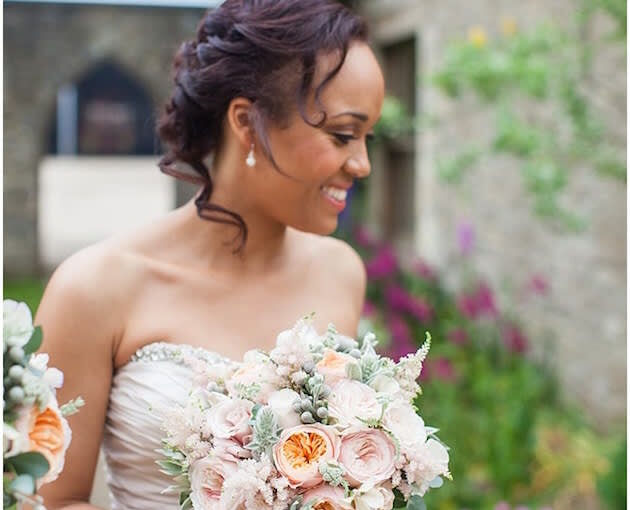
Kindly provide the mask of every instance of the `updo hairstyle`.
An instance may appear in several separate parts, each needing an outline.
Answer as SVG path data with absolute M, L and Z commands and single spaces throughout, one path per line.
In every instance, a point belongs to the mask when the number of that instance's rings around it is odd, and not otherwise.
M 241 216 L 218 205 L 210 203 L 213 187 L 211 175 L 205 160 L 214 155 L 221 142 L 223 119 L 233 98 L 244 97 L 252 102 L 249 119 L 252 130 L 264 153 L 278 170 L 270 149 L 265 129 L 271 125 L 281 128 L 287 127 L 289 117 L 297 108 L 305 122 L 317 128 L 325 123 L 326 114 L 320 101 L 321 90 L 337 74 L 345 59 L 350 42 L 367 40 L 367 28 L 364 20 L 334 0 L 226 0 L 220 7 L 208 11 L 200 22 L 195 40 L 183 42 L 174 58 L 174 89 L 157 124 L 158 134 L 168 149 L 158 164 L 163 173 L 204 186 L 195 202 L 200 218 L 237 226 L 242 241 L 236 251 L 243 247 L 247 239 L 247 227 Z M 339 54 L 336 65 L 318 84 L 313 84 L 317 58 L 320 54 Z M 308 119 L 306 111 L 306 101 L 312 89 L 320 112 L 316 119 Z M 177 163 L 187 164 L 195 173 L 184 171 Z

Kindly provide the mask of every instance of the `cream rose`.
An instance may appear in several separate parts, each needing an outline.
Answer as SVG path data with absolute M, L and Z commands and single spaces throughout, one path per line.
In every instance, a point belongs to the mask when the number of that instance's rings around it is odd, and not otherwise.
M 389 510 L 393 509 L 394 495 L 392 491 L 383 487 L 373 487 L 364 492 L 361 492 L 355 496 L 354 500 L 355 510 Z
M 332 388 L 328 403 L 329 416 L 336 420 L 336 425 L 343 428 L 353 425 L 359 426 L 363 424 L 359 418 L 364 420 L 369 419 L 377 419 L 381 416 L 382 406 L 377 400 L 377 394 L 372 388 L 358 381 L 343 379 Z
M 402 450 L 409 450 L 425 443 L 427 439 L 427 436 L 424 422 L 421 417 L 417 414 L 411 405 L 405 402 L 397 401 L 388 405 L 384 413 L 383 422 L 384 427 L 392 433 L 400 443 Z
M 323 484 L 308 490 L 303 495 L 303 503 L 306 504 L 315 501 L 314 505 L 312 507 L 313 510 L 352 510 L 351 504 L 346 500 L 344 490 L 340 487 L 334 487 L 327 484 Z
M 219 510 L 222 508 L 220 502 L 223 485 L 225 480 L 237 471 L 237 464 L 220 457 L 215 456 L 204 458 L 196 461 L 191 464 L 189 471 L 189 476 L 191 487 L 191 499 L 194 510 Z
M 228 461 L 237 462 L 243 459 L 251 458 L 252 454 L 251 451 L 244 447 L 237 441 L 233 439 L 213 438 L 213 447 L 214 455 Z
M 364 484 L 373 486 L 389 479 L 395 473 L 396 447 L 388 435 L 379 429 L 361 429 L 353 430 L 346 433 L 342 436 L 339 457 L 339 461 L 346 469 L 345 477 L 354 488 Z
M 333 428 L 318 424 L 312 425 L 300 425 L 283 431 L 279 441 L 273 446 L 273 457 L 275 465 L 280 474 L 288 479 L 292 487 L 310 488 L 315 486 L 323 481 L 318 466 L 320 461 L 329 460 L 336 460 L 338 455 L 339 440 Z
M 207 424 L 213 435 L 218 438 L 231 439 L 236 439 L 239 443 L 243 444 L 247 436 L 251 435 L 251 428 L 248 423 L 250 419 L 252 409 L 254 404 L 251 401 L 242 399 L 225 399 L 210 408 L 207 414 Z
M 226 387 L 230 396 L 234 398 L 240 396 L 240 388 L 256 385 L 257 391 L 254 396 L 255 402 L 266 404 L 270 394 L 275 391 L 282 385 L 282 381 L 276 373 L 275 368 L 271 361 L 260 362 L 260 360 L 252 360 L 250 356 L 250 361 L 243 363 L 234 373 L 226 383 Z
M 284 389 L 274 392 L 269 396 L 268 403 L 269 407 L 272 409 L 278 420 L 280 427 L 284 429 L 294 427 L 301 424 L 300 417 L 293 409 L 293 404 L 299 397 L 298 393 L 285 387 Z
M 340 381 L 347 378 L 346 371 L 346 366 L 349 364 L 356 364 L 356 359 L 347 354 L 338 352 L 332 349 L 325 349 L 323 358 L 316 364 L 317 371 L 324 377 L 326 385 L 333 386 Z

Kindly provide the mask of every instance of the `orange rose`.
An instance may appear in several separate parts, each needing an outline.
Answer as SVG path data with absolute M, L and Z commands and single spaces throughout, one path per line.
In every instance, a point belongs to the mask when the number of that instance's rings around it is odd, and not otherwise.
M 346 366 L 350 363 L 356 363 L 356 359 L 347 354 L 338 352 L 328 348 L 324 353 L 322 360 L 317 363 L 316 368 L 319 373 L 323 376 L 327 385 L 332 386 L 343 379 L 347 379 L 346 370 Z
M 50 466 L 48 473 L 38 480 L 38 486 L 54 481 L 63 469 L 65 455 L 71 439 L 71 430 L 66 420 L 61 414 L 56 400 L 52 398 L 46 408 L 41 412 L 37 406 L 33 406 L 24 416 L 19 419 L 15 426 L 20 430 L 28 431 L 29 444 L 30 450 L 43 454 Z
M 336 459 L 338 454 L 339 440 L 333 428 L 317 424 L 312 425 L 300 425 L 283 431 L 279 440 L 273 448 L 273 457 L 275 465 L 279 472 L 288 479 L 292 487 L 312 488 L 322 482 L 322 477 L 318 468 L 320 461 Z

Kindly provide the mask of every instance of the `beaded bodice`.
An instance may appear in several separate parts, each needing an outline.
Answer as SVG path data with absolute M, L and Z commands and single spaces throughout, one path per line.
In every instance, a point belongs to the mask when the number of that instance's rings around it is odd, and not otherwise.
M 165 410 L 186 403 L 192 383 L 192 370 L 188 363 L 189 359 L 200 359 L 212 365 L 233 364 L 230 360 L 216 353 L 190 345 L 156 342 L 144 346 L 135 353 L 127 364 L 119 368 L 113 376 L 104 432 L 103 449 L 107 466 L 107 476 L 113 510 L 147 510 L 178 509 L 177 495 L 161 493 L 173 482 L 168 476 L 160 472 L 156 461 L 161 457 L 158 452 L 164 432 L 161 427 Z

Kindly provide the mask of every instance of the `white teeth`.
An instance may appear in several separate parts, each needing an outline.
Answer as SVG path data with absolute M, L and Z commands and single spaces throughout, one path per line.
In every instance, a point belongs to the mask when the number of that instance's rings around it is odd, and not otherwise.
M 338 201 L 345 201 L 347 194 L 347 190 L 337 188 L 324 186 L 322 190 L 325 194 Z

